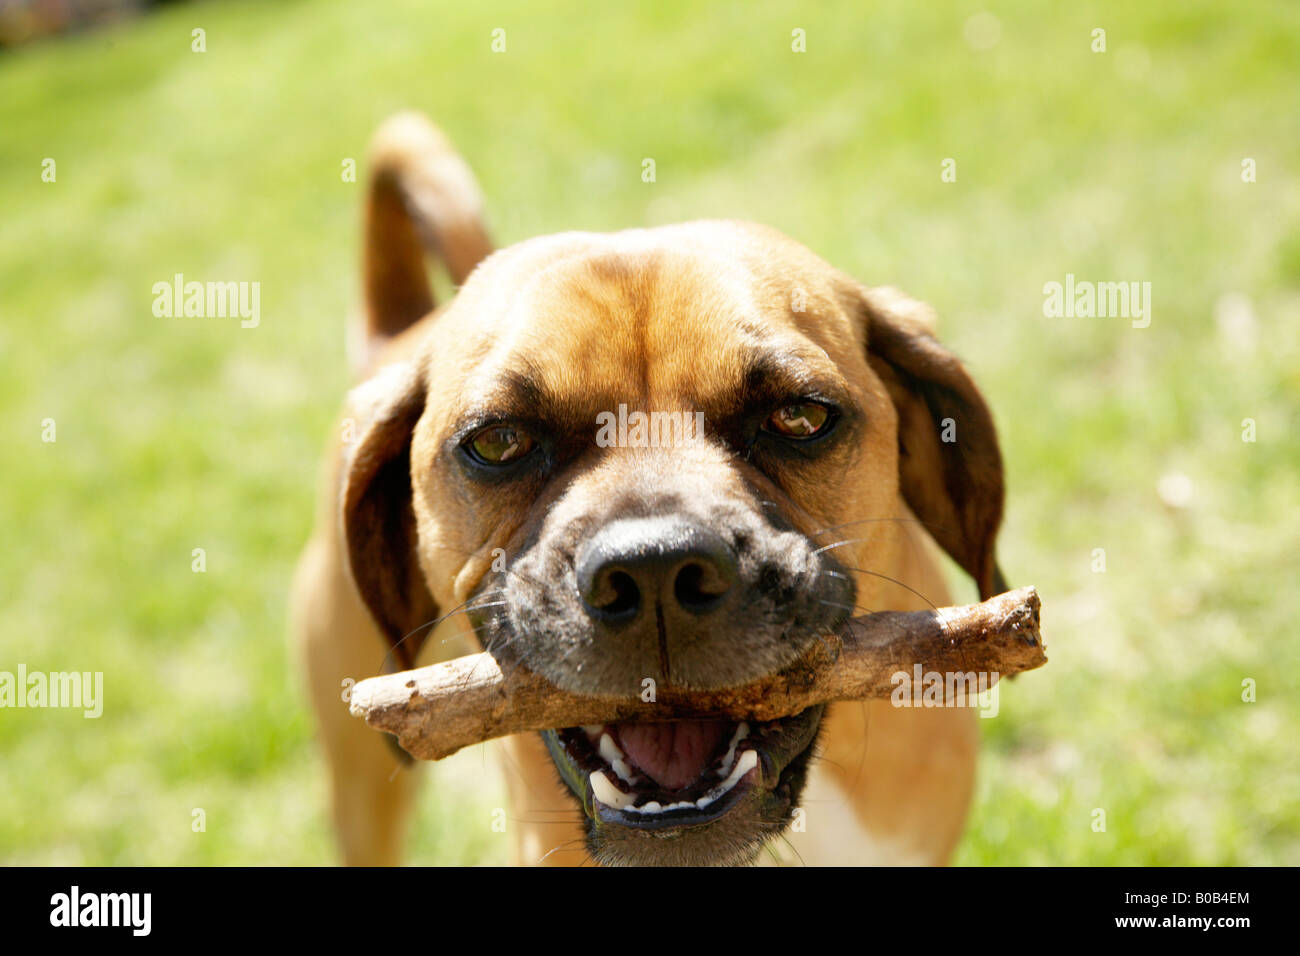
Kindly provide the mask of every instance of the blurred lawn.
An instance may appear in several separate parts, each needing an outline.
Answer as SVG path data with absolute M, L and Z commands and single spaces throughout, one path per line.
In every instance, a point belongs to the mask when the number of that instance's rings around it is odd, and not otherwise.
M 1299 652 L 1292 632 L 1300 612 L 1300 320 L 1300 8 L 1282 3 L 877 4 L 648 4 L 643 8 L 530 5 L 329 2 L 185 4 L 117 29 L 31 46 L 0 61 L 0 669 L 104 671 L 106 701 L 99 721 L 62 711 L 0 710 L 0 862 L 113 864 L 330 862 L 322 767 L 284 636 L 287 580 L 310 525 L 319 455 L 347 381 L 343 320 L 358 299 L 360 187 L 339 177 L 381 119 L 403 106 L 424 109 L 450 133 L 478 173 L 501 241 L 570 228 L 610 229 L 705 216 L 735 216 L 772 223 L 867 282 L 896 284 L 937 306 L 945 335 L 986 390 L 1002 431 L 1011 488 L 1001 560 L 1013 582 L 1039 585 L 1052 665 L 1003 689 L 1000 718 L 982 722 L 987 744 L 962 863 L 1300 863 Z M 412 857 L 443 862 L 504 861 L 505 841 L 487 825 L 500 791 L 480 747 L 431 770 Z M 151 285 L 174 275 L 260 281 L 262 323 L 154 318 Z M 1154 321 L 1043 318 L 1041 286 L 1070 272 L 1082 279 L 1151 281 Z M 1000 22 L 997 45 L 979 51 L 962 35 L 970 16 L 985 8 Z M 1163 504 L 1157 484 L 1180 473 L 1192 484 L 1185 507 Z M 790 52 L 792 28 L 807 30 L 807 54 Z M 494 27 L 506 28 L 508 53 L 489 51 Z M 42 158 L 57 160 L 57 183 L 40 182 Z M 958 182 L 940 182 L 943 158 L 957 159 Z M 1257 160 L 1258 183 L 1241 182 L 1242 158 Z M 192 28 L 206 29 L 207 53 L 190 52 Z M 191 572 L 191 549 L 206 548 L 207 573 Z M 1107 53 L 1090 51 L 1093 28 L 1107 29 Z M 1240 701 L 1244 677 L 1258 681 L 1258 702 Z M 57 420 L 57 443 L 41 443 L 42 419 Z M 658 182 L 640 180 L 645 156 L 656 158 Z M 1256 419 L 1258 442 L 1241 441 L 1242 419 Z M 191 832 L 194 807 L 206 810 L 206 833 Z M 1093 548 L 1105 548 L 1107 573 L 1093 573 Z M 1106 833 L 1092 831 L 1093 808 L 1106 810 Z

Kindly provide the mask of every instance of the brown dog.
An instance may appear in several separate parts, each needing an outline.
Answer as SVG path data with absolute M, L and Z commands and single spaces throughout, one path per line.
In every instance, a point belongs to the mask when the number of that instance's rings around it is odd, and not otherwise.
M 776 671 L 854 613 L 951 603 L 930 542 L 932 536 L 975 580 L 982 598 L 1000 588 L 993 550 L 1004 498 L 1000 455 L 989 411 L 961 364 L 933 338 L 926 308 L 888 289 L 868 289 L 773 230 L 741 222 L 701 222 L 605 235 L 568 232 L 491 252 L 472 175 L 441 135 L 419 116 L 399 115 L 381 127 L 373 147 L 366 229 L 367 380 L 350 394 L 339 453 L 331 455 L 316 533 L 295 578 L 294 619 L 332 772 L 335 820 L 348 863 L 397 862 L 416 775 L 403 771 L 390 741 L 349 715 L 340 688 L 381 669 L 436 661 L 484 647 L 509 666 L 525 664 L 569 690 L 640 695 L 658 686 L 717 688 Z M 943 863 L 958 839 L 971 794 L 978 734 L 970 708 L 901 709 L 887 701 L 822 707 L 756 727 L 720 720 L 565 729 L 502 741 L 517 859 L 526 863 L 742 863 L 790 852 L 806 863 Z M 460 292 L 434 311 L 423 256 L 427 249 L 443 260 Z

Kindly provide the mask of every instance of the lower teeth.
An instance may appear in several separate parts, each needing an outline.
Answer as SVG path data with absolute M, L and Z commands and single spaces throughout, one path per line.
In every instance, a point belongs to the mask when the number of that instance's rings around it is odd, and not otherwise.
M 759 763 L 757 751 L 750 749 L 740 753 L 730 771 L 720 783 L 695 801 L 681 801 L 666 805 L 652 800 L 641 806 L 635 806 L 636 795 L 619 790 L 602 771 L 594 771 L 589 775 L 594 797 L 601 803 L 614 809 L 643 814 L 655 814 L 683 809 L 703 809 L 733 789 L 738 782 Z M 735 756 L 735 747 L 743 737 L 738 729 L 738 738 L 734 739 L 723 765 L 724 769 Z

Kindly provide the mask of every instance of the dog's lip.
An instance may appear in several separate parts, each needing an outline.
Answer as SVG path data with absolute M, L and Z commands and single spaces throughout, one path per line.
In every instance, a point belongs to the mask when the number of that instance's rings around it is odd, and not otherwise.
M 687 785 L 676 789 L 663 787 L 631 765 L 617 743 L 620 725 L 557 729 L 543 732 L 550 754 L 568 788 L 579 798 L 588 817 L 598 824 L 653 831 L 664 835 L 710 824 L 730 812 L 756 791 L 773 791 L 782 784 L 786 769 L 813 745 L 824 708 L 819 706 L 788 717 L 757 724 L 726 720 L 728 746 L 706 765 L 704 773 Z

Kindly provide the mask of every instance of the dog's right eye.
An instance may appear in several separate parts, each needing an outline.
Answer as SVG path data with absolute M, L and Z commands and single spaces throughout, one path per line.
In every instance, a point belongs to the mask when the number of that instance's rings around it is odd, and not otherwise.
M 765 430 L 784 437 L 799 440 L 811 439 L 823 433 L 832 421 L 831 410 L 825 405 L 814 402 L 801 402 L 781 407 L 771 414 L 763 426 Z
M 483 464 L 492 465 L 503 465 L 511 463 L 525 456 L 533 449 L 535 442 L 529 434 L 521 429 L 507 424 L 497 424 L 482 429 L 470 436 L 464 447 L 474 459 Z

